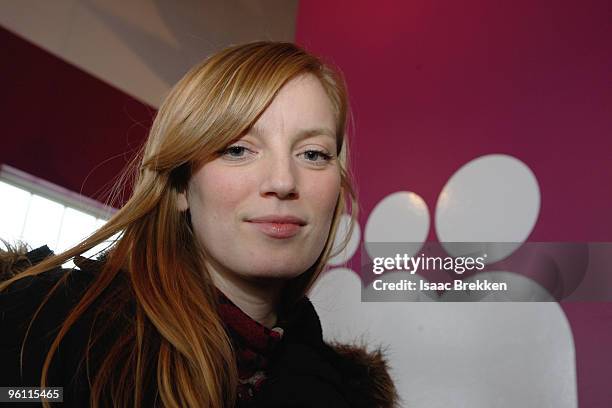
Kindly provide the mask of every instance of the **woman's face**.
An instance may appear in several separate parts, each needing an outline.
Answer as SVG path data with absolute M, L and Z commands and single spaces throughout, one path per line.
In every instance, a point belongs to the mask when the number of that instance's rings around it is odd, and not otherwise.
M 321 254 L 329 233 L 333 215 L 340 191 L 340 176 L 336 148 L 335 121 L 332 104 L 319 80 L 310 73 L 296 77 L 284 86 L 250 131 L 226 149 L 222 155 L 200 167 L 190 179 L 187 194 L 179 197 L 179 209 L 190 209 L 192 224 L 197 238 L 209 254 L 215 271 L 231 279 L 237 278 L 254 281 L 264 278 L 292 278 L 306 271 Z M 294 219 L 273 219 L 279 217 L 294 217 Z

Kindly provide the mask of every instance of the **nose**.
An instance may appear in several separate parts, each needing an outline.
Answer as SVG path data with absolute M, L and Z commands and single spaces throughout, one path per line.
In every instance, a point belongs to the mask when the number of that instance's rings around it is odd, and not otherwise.
M 270 156 L 269 161 L 263 165 L 265 168 L 263 172 L 260 192 L 262 196 L 276 195 L 280 199 L 294 199 L 298 197 L 297 180 L 297 170 L 290 154 L 278 154 Z

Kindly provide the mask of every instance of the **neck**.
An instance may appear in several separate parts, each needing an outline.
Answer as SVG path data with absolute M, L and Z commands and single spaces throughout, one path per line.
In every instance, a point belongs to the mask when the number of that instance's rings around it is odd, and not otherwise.
M 220 273 L 214 266 L 209 265 L 208 270 L 215 286 L 228 298 L 246 314 L 254 320 L 266 327 L 271 329 L 277 324 L 277 306 L 283 283 L 279 280 L 271 280 L 259 281 L 242 279 L 231 273 Z

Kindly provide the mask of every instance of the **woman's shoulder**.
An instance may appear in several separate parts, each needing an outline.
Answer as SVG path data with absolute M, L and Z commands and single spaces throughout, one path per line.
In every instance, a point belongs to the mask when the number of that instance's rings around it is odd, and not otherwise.
M 339 380 L 345 396 L 350 407 L 366 407 L 389 408 L 398 406 L 399 397 L 390 373 L 390 367 L 387 361 L 386 351 L 383 346 L 369 347 L 365 342 L 359 343 L 345 343 L 333 340 L 323 340 L 321 323 L 317 312 L 310 299 L 306 298 L 306 309 L 311 309 L 308 313 L 314 322 L 312 325 L 321 337 L 321 347 L 318 348 L 322 358 L 333 367 L 334 374 Z
M 77 304 L 95 276 L 95 271 L 91 269 L 80 270 L 57 267 L 38 274 L 21 278 L 16 280 L 0 291 L 0 333 L 0 353 L 3 363 L 0 370 L 1 384 L 18 386 L 33 386 L 39 383 L 41 368 L 48 350 L 59 330 L 72 308 Z M 2 279 L 6 280 L 53 254 L 48 247 L 44 246 L 28 252 L 9 253 L 5 250 L 0 258 Z M 82 341 L 88 333 L 88 319 L 80 319 L 69 333 L 67 339 L 76 341 L 64 342 L 58 351 L 61 356 L 78 356 L 81 352 L 73 347 L 80 344 L 85 345 L 87 341 Z M 70 358 L 62 358 L 56 359 L 50 368 L 50 378 L 58 384 L 64 384 L 64 375 L 74 371 L 65 367 Z
M 300 407 L 312 407 L 316 406 L 386 408 L 397 407 L 398 397 L 389 370 L 384 350 L 380 347 L 370 351 L 365 344 L 348 344 L 323 340 L 321 323 L 318 314 L 308 298 L 304 297 L 290 319 L 285 324 L 286 330 L 278 353 L 273 360 L 272 377 L 261 397 L 267 407 L 295 406 Z
M 83 292 L 94 279 L 95 273 L 93 269 L 69 269 L 57 267 L 35 275 L 23 277 L 14 281 L 0 292 L 0 317 L 3 321 L 12 320 L 16 323 L 36 309 L 51 291 L 54 290 L 48 300 L 49 308 L 60 309 L 70 308 L 79 299 Z M 1 280 L 6 281 L 29 267 L 38 263 L 54 253 L 47 246 L 43 246 L 24 253 L 16 253 L 8 254 L 5 250 L 0 258 L 0 268 L 2 272 Z

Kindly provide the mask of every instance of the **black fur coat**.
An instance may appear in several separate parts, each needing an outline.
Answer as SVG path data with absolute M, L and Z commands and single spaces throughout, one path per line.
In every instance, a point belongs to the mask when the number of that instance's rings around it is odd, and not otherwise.
M 252 402 L 239 408 L 264 407 L 339 407 L 389 408 L 398 406 L 398 397 L 381 350 L 369 351 L 363 346 L 324 342 L 319 318 L 312 304 L 306 299 L 293 329 L 288 331 L 274 357 L 266 385 Z M 97 262 L 80 257 L 79 270 L 56 269 L 15 282 L 0 294 L 0 386 L 34 386 L 39 383 L 42 362 L 60 324 L 99 269 Z M 93 324 L 82 318 L 67 334 L 49 371 L 50 384 L 64 387 L 64 406 L 88 406 L 89 389 L 86 371 L 81 360 Z M 45 246 L 29 252 L 16 250 L 0 251 L 0 278 L 4 280 L 53 253 Z M 33 314 L 46 293 L 67 273 L 67 278 L 42 310 L 30 330 L 23 354 L 23 371 L 20 375 L 20 351 L 25 332 Z M 157 389 L 154 379 L 147 393 L 149 406 L 154 406 Z

